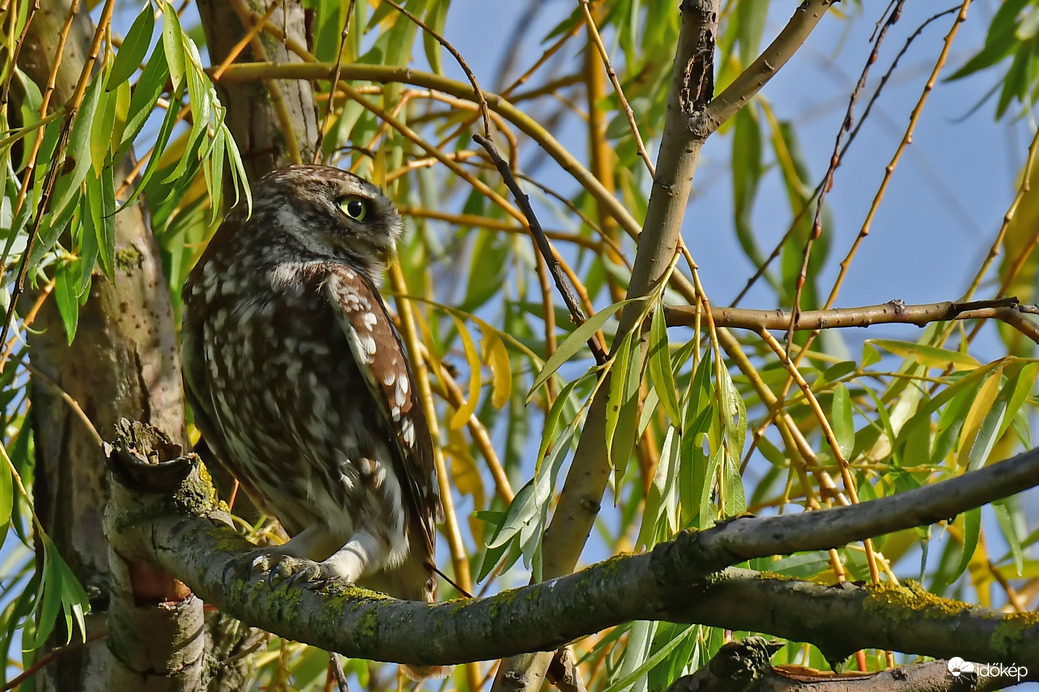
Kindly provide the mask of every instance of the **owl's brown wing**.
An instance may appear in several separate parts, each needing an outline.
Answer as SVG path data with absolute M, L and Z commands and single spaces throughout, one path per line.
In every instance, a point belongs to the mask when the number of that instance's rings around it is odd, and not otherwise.
M 341 326 L 380 415 L 393 435 L 394 456 L 391 467 L 404 492 L 405 510 L 409 526 L 420 528 L 430 571 L 434 565 L 435 533 L 434 522 L 442 518 L 443 511 L 439 495 L 433 456 L 432 441 L 424 412 L 415 387 L 405 349 L 381 298 L 365 275 L 340 265 L 327 268 L 329 273 L 324 279 L 324 291 Z M 411 549 L 414 553 L 420 547 L 411 535 Z

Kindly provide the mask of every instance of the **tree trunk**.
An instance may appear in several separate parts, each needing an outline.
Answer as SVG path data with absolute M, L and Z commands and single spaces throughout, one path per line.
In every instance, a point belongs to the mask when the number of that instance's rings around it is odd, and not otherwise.
M 272 170 L 291 163 L 312 163 L 317 139 L 317 113 L 311 83 L 299 80 L 264 80 L 223 85 L 216 82 L 222 103 L 227 107 L 227 122 L 241 153 L 243 162 L 251 181 Z M 253 19 L 239 16 L 232 3 L 221 0 L 197 0 L 212 63 L 220 66 L 252 25 Z M 299 45 L 308 46 L 305 11 L 300 0 L 284 0 L 266 22 Z M 268 33 L 262 32 L 235 58 L 235 62 L 269 61 L 275 63 L 302 62 L 284 43 Z M 255 18 L 265 16 L 271 0 L 248 0 L 241 5 L 248 6 Z
M 103 527 L 103 513 L 107 499 L 104 458 L 93 432 L 61 396 L 62 391 L 77 403 L 101 437 L 112 439 L 115 421 L 122 417 L 150 422 L 177 441 L 184 442 L 184 414 L 175 324 L 159 254 L 140 203 L 116 215 L 116 265 L 114 282 L 95 275 L 86 304 L 81 309 L 77 339 L 69 346 L 55 302 L 48 299 L 28 334 L 32 364 L 31 413 L 36 452 L 35 507 L 44 528 L 90 596 L 92 611 L 87 617 L 88 635 L 105 630 L 110 603 L 131 599 L 130 595 L 111 593 L 108 546 Z M 37 690 L 106 690 L 106 638 L 62 655 L 39 673 Z M 20 65 L 37 84 L 45 85 L 58 52 L 59 32 L 72 4 L 66 0 L 44 0 L 32 21 L 20 57 Z M 59 106 L 71 97 L 88 53 L 93 26 L 84 5 L 77 13 L 63 51 L 51 103 Z M 65 642 L 65 633 L 57 630 L 46 648 Z

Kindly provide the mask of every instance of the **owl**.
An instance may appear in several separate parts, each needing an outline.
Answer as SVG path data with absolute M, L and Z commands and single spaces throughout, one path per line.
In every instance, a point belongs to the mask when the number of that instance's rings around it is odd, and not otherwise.
M 442 512 L 435 473 L 432 442 L 404 347 L 378 291 L 380 277 L 391 259 L 403 228 L 397 210 L 375 185 L 338 168 L 296 164 L 272 172 L 254 184 L 252 214 L 240 205 L 227 216 L 190 274 L 183 290 L 182 358 L 186 393 L 198 426 L 212 450 L 261 509 L 278 518 L 292 539 L 263 552 L 319 561 L 323 571 L 399 598 L 433 602 L 437 591 L 434 576 L 435 522 Z

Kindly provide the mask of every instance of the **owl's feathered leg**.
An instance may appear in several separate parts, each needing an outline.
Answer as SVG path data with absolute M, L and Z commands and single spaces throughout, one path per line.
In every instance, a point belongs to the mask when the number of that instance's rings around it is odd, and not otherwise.
M 352 583 L 357 583 L 369 567 L 381 567 L 387 551 L 385 544 L 366 531 L 358 531 L 344 544 L 341 534 L 322 524 L 314 524 L 281 545 L 264 548 L 253 561 L 254 569 L 278 569 L 284 558 L 299 558 L 319 563 L 314 570 L 304 568 L 302 574 L 296 569 L 291 570 L 297 576 L 311 579 L 320 576 L 335 576 Z

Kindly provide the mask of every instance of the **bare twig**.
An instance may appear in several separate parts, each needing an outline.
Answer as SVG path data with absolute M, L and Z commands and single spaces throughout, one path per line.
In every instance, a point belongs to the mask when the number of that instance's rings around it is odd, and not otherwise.
M 836 299 L 853 258 L 864 239 L 868 236 L 877 210 L 903 154 L 910 142 L 929 95 L 932 91 L 940 73 L 944 66 L 960 26 L 965 20 L 971 0 L 964 0 L 957 16 L 945 39 L 943 46 L 919 98 L 910 115 L 909 122 L 902 138 L 885 170 L 883 179 L 876 193 L 858 234 L 845 257 L 840 264 L 840 270 L 823 308 L 830 308 Z
M 338 654 L 334 652 L 330 652 L 330 666 L 332 669 L 336 682 L 340 692 L 349 692 L 350 689 L 348 683 L 345 672 Z
M 17 689 L 27 680 L 44 668 L 53 663 L 58 659 L 66 655 L 74 653 L 80 649 L 106 636 L 108 629 L 102 629 L 89 635 L 82 641 L 74 642 L 62 647 L 53 649 L 15 677 L 9 680 L 4 687 L 0 688 L 0 692 L 6 692 Z
M 855 123 L 838 154 L 837 160 L 842 160 L 853 143 L 888 81 L 889 81 L 900 61 L 912 44 L 930 24 L 944 16 L 959 11 L 957 7 L 935 14 L 923 22 L 906 41 L 880 80 L 865 107 L 862 115 Z M 796 213 L 787 230 L 775 245 L 771 253 L 748 280 L 743 288 L 733 301 L 733 305 L 737 305 L 751 288 L 761 277 L 772 262 L 780 256 L 782 249 L 796 230 L 801 220 L 818 197 L 823 189 L 829 175 L 829 169 L 802 208 Z
M 849 101 L 844 118 L 836 136 L 830 162 L 820 188 L 811 230 L 802 251 L 802 265 L 797 279 L 790 322 L 787 332 L 787 352 L 791 352 L 793 341 L 794 325 L 801 310 L 800 303 L 804 286 L 807 280 L 808 268 L 814 243 L 822 235 L 822 216 L 827 194 L 832 187 L 837 167 L 840 165 L 843 137 L 853 127 L 855 106 L 867 82 L 871 67 L 875 63 L 887 32 L 900 19 L 905 0 L 894 0 L 889 15 L 878 32 L 872 49 L 864 65 Z
M 630 130 L 634 139 L 639 157 L 643 160 L 651 177 L 655 177 L 655 168 L 647 152 L 632 109 L 624 94 L 618 78 L 594 20 L 588 0 L 580 0 L 591 41 L 595 46 L 602 61 L 615 92 L 627 118 Z
M 318 129 L 318 137 L 315 147 L 313 163 L 317 164 L 322 162 L 322 151 L 324 136 L 330 124 L 333 112 L 333 99 L 340 76 L 344 50 L 354 12 L 355 0 L 350 0 L 340 37 L 336 60 L 329 87 L 329 97 L 328 104 L 324 118 Z
M 577 297 L 562 271 L 558 260 L 530 204 L 528 196 L 523 192 L 506 162 L 501 156 L 490 140 L 479 135 L 474 135 L 474 140 L 486 150 L 515 198 L 521 210 L 526 217 L 530 230 L 540 253 L 544 259 L 575 324 L 580 325 L 587 319 Z M 596 361 L 600 365 L 605 364 L 607 357 L 605 351 L 597 338 L 593 337 L 588 344 Z
M 449 51 L 461 68 L 472 85 L 478 102 L 483 120 L 484 135 L 489 138 L 491 134 L 491 124 L 487 100 L 480 87 L 474 74 L 461 54 L 451 43 L 415 15 L 393 0 L 383 0 L 388 4 L 392 6 L 399 12 L 404 15 Z
M 1013 326 L 1034 341 L 1039 342 L 1039 325 L 1025 315 L 1039 313 L 1039 306 L 1021 304 L 1015 297 L 959 303 L 950 301 L 928 304 L 907 305 L 897 300 L 878 305 L 850 308 L 837 308 L 801 312 L 792 323 L 795 330 L 817 330 L 834 328 L 865 327 L 877 324 L 910 324 L 921 326 L 934 322 L 973 319 L 997 319 Z M 717 325 L 724 328 L 763 329 L 777 330 L 789 328 L 793 317 L 793 312 L 778 310 L 758 310 L 724 307 L 712 307 L 711 313 Z M 678 306 L 665 308 L 668 326 L 695 326 L 697 317 L 694 307 Z

